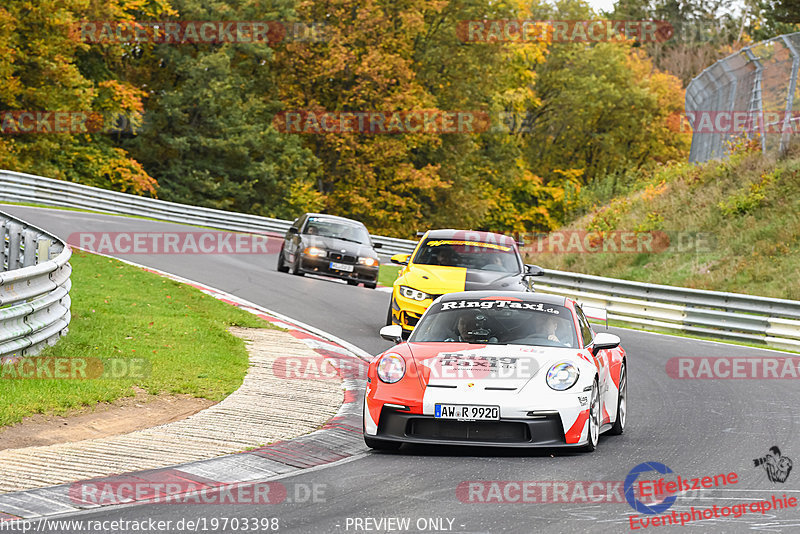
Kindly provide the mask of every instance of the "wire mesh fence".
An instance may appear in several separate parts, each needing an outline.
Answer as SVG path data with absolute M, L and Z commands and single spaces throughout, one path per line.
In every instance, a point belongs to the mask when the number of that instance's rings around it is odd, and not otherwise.
M 693 132 L 689 161 L 700 162 L 727 157 L 729 143 L 741 136 L 759 141 L 763 152 L 783 155 L 798 138 L 791 133 L 800 130 L 800 98 L 797 81 L 800 64 L 800 32 L 781 36 L 749 46 L 713 64 L 691 81 L 686 91 L 686 115 Z

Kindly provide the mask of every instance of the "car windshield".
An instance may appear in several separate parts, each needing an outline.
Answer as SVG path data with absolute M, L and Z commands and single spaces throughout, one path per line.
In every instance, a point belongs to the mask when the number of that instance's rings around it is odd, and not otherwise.
M 563 306 L 521 301 L 520 299 L 503 299 L 461 300 L 435 303 L 412 332 L 408 342 L 445 342 L 495 344 L 509 344 L 577 348 L 577 338 L 571 312 Z
M 314 235 L 318 235 L 322 237 L 328 237 L 346 240 L 363 244 L 370 244 L 369 234 L 364 226 L 354 222 L 343 221 L 317 217 L 310 217 L 302 234 Z
M 417 264 L 445 266 L 513 273 L 519 273 L 521 267 L 513 246 L 506 243 L 488 243 L 459 239 L 429 239 L 419 247 L 419 248 L 412 262 Z

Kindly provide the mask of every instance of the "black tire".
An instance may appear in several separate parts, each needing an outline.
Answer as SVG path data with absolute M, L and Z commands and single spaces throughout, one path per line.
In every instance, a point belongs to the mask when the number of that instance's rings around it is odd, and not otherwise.
M 352 286 L 356 286 L 360 283 L 358 281 L 354 280 L 347 280 L 347 284 Z
M 371 283 L 364 283 L 364 287 L 370 289 L 376 289 L 377 285 L 377 282 L 373 282 Z
M 291 274 L 299 276 L 303 276 L 304 274 L 300 269 L 300 257 L 298 253 L 297 255 L 296 253 L 294 262 L 293 262 L 290 270 Z
M 287 273 L 285 272 L 289 272 L 289 268 L 285 265 L 283 246 L 279 253 L 277 263 L 277 271 Z
M 599 439 L 600 419 L 600 407 L 599 388 L 597 379 L 595 377 L 591 393 L 589 415 L 589 430 L 588 443 L 580 449 L 584 452 L 592 452 L 596 450 Z
M 627 372 L 625 359 L 623 361 L 620 371 L 619 388 L 618 403 L 616 419 L 614 424 L 608 433 L 612 435 L 618 435 L 623 434 L 627 419 Z
M 364 435 L 364 440 L 366 445 L 370 448 L 375 450 L 388 451 L 396 451 L 401 447 L 402 443 L 391 441 L 387 441 L 370 437 Z

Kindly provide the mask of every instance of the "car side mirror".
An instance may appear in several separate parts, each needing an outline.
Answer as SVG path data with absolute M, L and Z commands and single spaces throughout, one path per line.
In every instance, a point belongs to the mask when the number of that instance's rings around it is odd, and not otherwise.
M 409 254 L 394 254 L 390 259 L 391 262 L 397 264 L 403 265 L 407 265 L 409 260 L 410 256 Z
M 399 325 L 389 325 L 381 328 L 379 333 L 381 337 L 385 340 L 390 341 L 396 344 L 403 342 L 402 335 L 402 327 Z
M 381 243 L 373 243 L 373 248 L 376 249 L 383 248 L 383 244 Z
M 607 332 L 603 332 L 596 335 L 591 345 L 593 355 L 598 351 L 603 350 L 613 349 L 619 346 L 622 340 L 616 335 Z
M 535 265 L 529 264 L 525 264 L 525 276 L 541 276 L 545 274 L 545 271 L 540 267 Z
M 288 232 L 290 234 L 296 234 L 298 233 L 298 229 L 295 227 L 289 227 Z

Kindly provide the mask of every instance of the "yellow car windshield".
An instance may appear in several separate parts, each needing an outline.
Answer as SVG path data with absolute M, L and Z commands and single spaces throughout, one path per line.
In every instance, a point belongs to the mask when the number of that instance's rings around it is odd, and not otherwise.
M 513 273 L 520 272 L 520 265 L 515 250 L 512 245 L 453 239 L 428 239 L 419 248 L 413 260 L 415 264 L 455 267 Z

